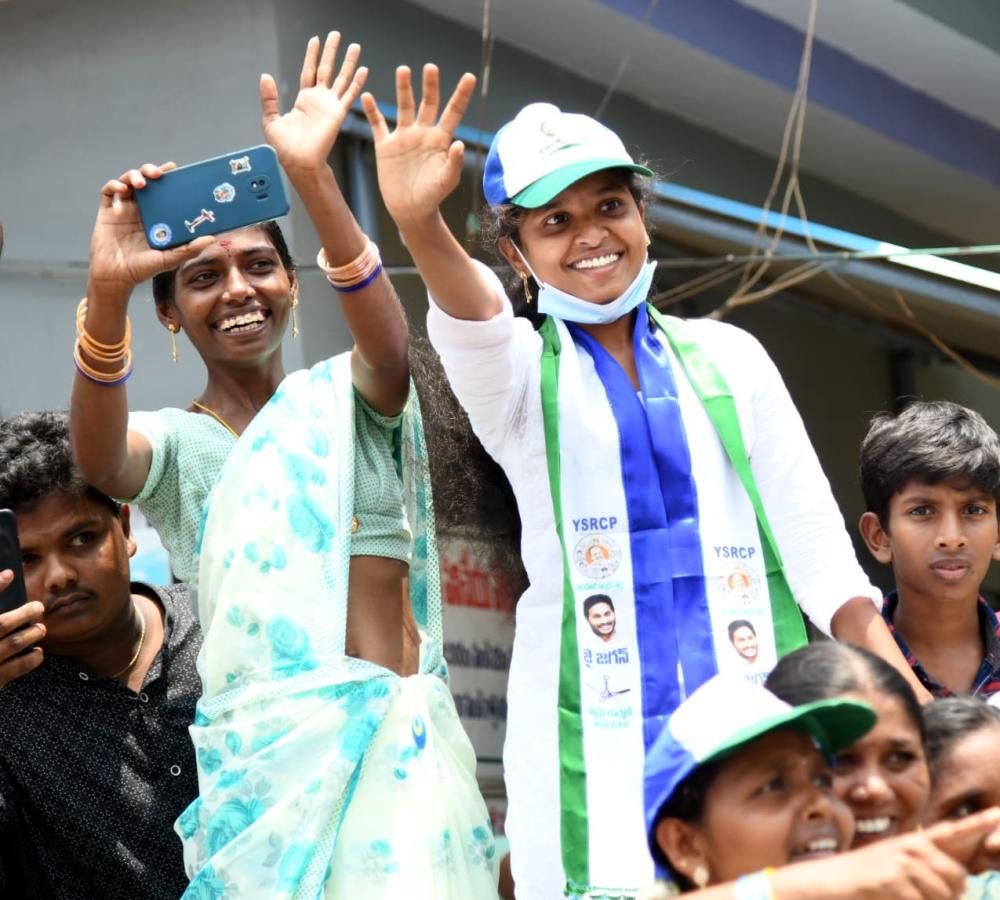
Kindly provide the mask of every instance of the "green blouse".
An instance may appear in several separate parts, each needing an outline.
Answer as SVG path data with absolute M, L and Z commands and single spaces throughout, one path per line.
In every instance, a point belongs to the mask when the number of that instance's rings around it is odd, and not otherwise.
M 211 416 L 175 408 L 166 408 L 157 411 L 131 412 L 128 427 L 146 437 L 152 448 L 152 459 L 146 482 L 135 497 L 122 499 L 139 507 L 156 531 L 169 554 L 172 572 L 180 581 L 193 582 L 197 576 L 196 542 L 206 503 L 235 441 L 231 433 Z M 355 513 L 352 529 L 351 554 L 389 557 L 409 562 L 411 535 L 404 508 L 399 468 L 395 459 L 402 414 L 390 417 L 378 414 L 355 392 Z

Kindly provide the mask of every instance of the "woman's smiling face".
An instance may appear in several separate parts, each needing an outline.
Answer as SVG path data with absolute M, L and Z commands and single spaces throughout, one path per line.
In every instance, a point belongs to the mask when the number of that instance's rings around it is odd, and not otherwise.
M 583 300 L 605 304 L 623 294 L 638 274 L 647 257 L 648 238 L 643 219 L 643 209 L 632 194 L 628 177 L 622 170 L 610 169 L 597 172 L 571 185 L 542 207 L 525 210 L 518 228 L 519 246 L 535 275 L 542 281 Z M 524 264 L 508 241 L 500 249 L 519 273 L 525 270 Z
M 766 734 L 727 759 L 706 793 L 701 821 L 687 825 L 692 831 L 691 846 L 697 848 L 712 883 L 724 882 L 765 867 L 827 856 L 848 849 L 854 829 L 849 809 L 834 795 L 829 767 L 809 736 L 799 731 L 786 729 Z
M 250 227 L 223 234 L 194 259 L 185 263 L 177 270 L 172 303 L 159 307 L 161 317 L 172 317 L 180 325 L 205 361 L 230 362 L 243 365 L 265 358 L 278 349 L 287 323 L 295 275 L 286 269 L 275 246 L 263 228 Z
M 846 698 L 862 700 L 873 707 L 878 718 L 873 729 L 853 745 L 837 754 L 833 769 L 835 791 L 853 812 L 856 824 L 854 847 L 859 847 L 885 838 L 915 830 L 919 823 L 929 794 L 930 780 L 919 728 L 898 698 L 881 692 L 865 690 L 847 694 Z

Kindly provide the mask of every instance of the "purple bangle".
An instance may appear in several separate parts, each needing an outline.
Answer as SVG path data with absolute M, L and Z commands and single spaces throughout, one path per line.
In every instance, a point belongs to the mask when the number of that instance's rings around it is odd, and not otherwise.
M 131 376 L 133 372 L 133 367 L 131 364 L 125 374 L 117 379 L 112 381 L 105 381 L 97 379 L 90 375 L 82 369 L 78 363 L 74 360 L 77 371 L 85 378 L 93 383 L 106 387 L 111 387 L 124 384 Z
M 334 286 L 334 290 L 340 293 L 348 293 L 355 292 L 364 288 L 372 282 L 383 272 L 383 267 L 380 260 L 377 266 L 370 275 L 366 277 L 363 281 L 349 287 L 340 287 Z

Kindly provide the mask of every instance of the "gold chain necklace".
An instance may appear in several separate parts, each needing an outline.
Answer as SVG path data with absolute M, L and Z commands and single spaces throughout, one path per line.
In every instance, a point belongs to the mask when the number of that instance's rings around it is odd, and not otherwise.
M 146 619 L 142 612 L 141 608 L 135 605 L 133 600 L 133 607 L 139 614 L 141 622 L 141 630 L 138 645 L 134 654 L 126 666 L 111 676 L 114 680 L 134 667 L 138 659 L 142 649 L 146 632 Z
M 211 416 L 231 433 L 233 437 L 238 439 L 239 435 L 233 427 L 216 412 L 212 409 L 204 405 L 193 399 L 192 401 L 192 405 Z

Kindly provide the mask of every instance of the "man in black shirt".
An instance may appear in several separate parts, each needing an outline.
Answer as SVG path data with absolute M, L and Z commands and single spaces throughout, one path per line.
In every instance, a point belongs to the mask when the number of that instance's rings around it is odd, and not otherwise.
M 195 666 L 201 639 L 184 587 L 160 589 L 129 581 L 129 560 L 136 548 L 129 531 L 128 511 L 82 482 L 71 461 L 65 415 L 53 413 L 32 413 L 0 421 L 0 506 L 15 510 L 29 603 L 0 619 L 0 713 L 0 896 L 32 898 L 177 898 L 186 888 L 181 845 L 172 824 L 198 793 L 194 753 L 188 734 L 201 688 Z M 0 591 L 10 584 L 9 572 L 0 577 Z

